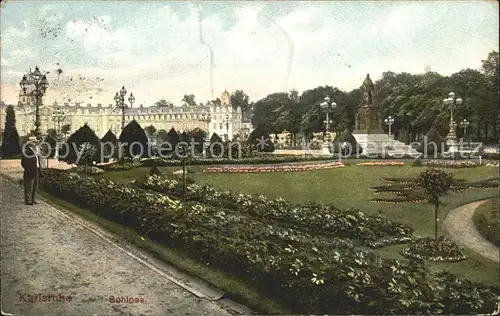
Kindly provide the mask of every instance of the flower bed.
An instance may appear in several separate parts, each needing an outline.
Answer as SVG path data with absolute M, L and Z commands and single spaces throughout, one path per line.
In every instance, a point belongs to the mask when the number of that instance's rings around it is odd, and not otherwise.
M 257 196 L 248 195 L 227 191 L 223 192 L 207 185 L 192 184 L 187 186 L 186 199 L 210 205 L 234 210 L 265 222 L 270 222 L 274 221 L 311 231 L 316 234 L 320 233 L 329 236 L 334 236 L 359 240 L 366 245 L 370 242 L 376 242 L 383 238 L 395 238 L 392 243 L 401 243 L 400 237 L 408 237 L 412 235 L 412 229 L 408 226 L 392 221 L 380 216 L 369 216 L 357 210 L 348 211 L 340 210 L 331 205 L 323 205 L 315 203 L 295 204 L 280 198 L 276 199 L 268 199 L 261 195 Z M 182 196 L 182 182 L 172 179 L 153 175 L 144 180 L 137 180 L 133 182 L 136 187 L 166 194 L 178 198 Z
M 423 161 L 422 164 L 423 166 L 432 167 L 453 168 L 466 168 L 475 167 L 479 166 L 479 163 L 475 161 L 465 160 L 433 160 L 429 161 Z
M 362 162 L 357 164 L 357 166 L 401 166 L 405 165 L 405 163 L 400 161 L 380 161 L 382 162 L 376 161 L 378 162 Z
M 426 260 L 436 262 L 452 262 L 465 260 L 466 256 L 461 253 L 456 243 L 443 237 L 439 237 L 436 241 L 433 237 L 418 238 L 412 243 L 410 244 L 409 248 L 404 249 L 401 253 L 405 257 L 422 260 Z
M 346 166 L 341 162 L 332 162 L 330 163 L 315 164 L 305 165 L 283 165 L 261 166 L 239 166 L 235 167 L 231 166 L 225 167 L 211 167 L 207 168 L 202 172 L 211 173 L 251 173 L 274 172 L 288 172 L 309 171 L 327 169 L 340 168 Z
M 498 287 L 492 288 L 457 278 L 449 274 L 429 277 L 431 273 L 424 265 L 378 257 L 373 252 L 362 250 L 341 239 L 315 237 L 307 233 L 262 222 L 222 208 L 206 206 L 195 203 L 182 203 L 165 195 L 154 193 L 109 181 L 82 177 L 63 171 L 51 170 L 49 175 L 41 180 L 42 188 L 52 194 L 88 208 L 99 215 L 134 229 L 139 233 L 161 243 L 178 249 L 190 257 L 226 272 L 256 287 L 264 294 L 285 304 L 296 313 L 321 314 L 464 314 L 484 313 L 493 309 Z
M 261 156 L 236 159 L 222 158 L 194 158 L 189 160 L 189 165 L 232 165 L 239 164 L 243 165 L 246 164 L 250 165 L 263 164 L 289 163 L 292 162 L 323 161 L 332 160 L 332 157 L 305 155 L 291 155 L 287 156 L 271 155 L 261 155 Z M 158 166 L 156 167 L 169 166 L 178 166 L 182 165 L 181 160 L 173 159 L 166 159 L 157 157 L 142 161 L 142 166 L 149 167 Z

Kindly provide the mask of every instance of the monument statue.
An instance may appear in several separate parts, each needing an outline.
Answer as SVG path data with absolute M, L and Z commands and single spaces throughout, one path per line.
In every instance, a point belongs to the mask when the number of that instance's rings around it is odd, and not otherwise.
M 362 84 L 361 88 L 364 96 L 361 102 L 356 118 L 355 131 L 360 133 L 373 134 L 379 134 L 383 133 L 378 117 L 376 104 L 375 106 L 374 101 L 374 85 L 370 77 L 368 73 Z
M 369 76 L 369 74 L 368 73 L 364 81 L 363 82 L 362 87 L 364 92 L 365 98 L 365 102 L 370 105 L 373 104 L 373 97 L 374 85 Z

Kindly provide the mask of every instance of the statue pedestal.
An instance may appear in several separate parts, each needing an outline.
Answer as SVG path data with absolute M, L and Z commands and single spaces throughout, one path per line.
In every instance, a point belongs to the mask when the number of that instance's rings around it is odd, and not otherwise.
M 326 142 L 321 145 L 321 153 L 325 155 L 332 155 L 332 152 L 331 154 L 330 149 L 331 143 Z
M 379 155 L 396 156 L 401 155 L 420 156 L 420 153 L 410 146 L 403 143 L 395 140 L 387 134 L 372 134 L 355 131 L 353 135 L 358 143 L 363 149 L 362 155 Z

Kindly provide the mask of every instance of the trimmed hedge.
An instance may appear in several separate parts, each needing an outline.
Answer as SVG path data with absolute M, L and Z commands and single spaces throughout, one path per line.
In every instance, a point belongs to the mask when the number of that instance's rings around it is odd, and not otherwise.
M 334 314 L 471 314 L 491 312 L 495 306 L 496 297 L 500 291 L 499 287 L 487 287 L 481 284 L 459 279 L 445 272 L 435 276 L 422 264 L 415 261 L 408 262 L 380 258 L 370 251 L 361 250 L 344 239 L 322 238 L 292 229 L 269 225 L 226 209 L 191 203 L 182 203 L 165 195 L 134 188 L 102 179 L 85 178 L 67 171 L 53 170 L 40 182 L 43 189 L 52 194 L 88 208 L 99 215 L 132 228 L 151 239 L 183 251 L 188 255 L 238 277 L 258 287 L 266 295 L 284 303 L 297 313 Z

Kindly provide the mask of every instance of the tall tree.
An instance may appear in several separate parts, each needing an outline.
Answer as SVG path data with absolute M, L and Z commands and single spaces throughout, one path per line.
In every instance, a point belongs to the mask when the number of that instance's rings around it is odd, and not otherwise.
M 188 94 L 190 95 L 184 95 L 181 101 L 182 102 L 183 102 L 185 106 L 196 106 L 195 96 L 192 94 Z
M 250 104 L 249 101 L 249 96 L 245 94 L 242 90 L 237 90 L 231 94 L 231 103 L 232 107 L 236 109 L 238 107 L 242 108 L 241 109 L 242 113 L 246 113 L 249 109 Z
M 100 161 L 100 140 L 91 128 L 86 124 L 70 135 L 66 142 L 65 146 L 61 146 L 61 150 L 59 153 L 60 160 L 69 163 L 73 163 L 77 162 L 78 156 L 76 150 L 85 143 L 90 143 L 94 147 L 98 149 L 95 154 L 93 161 Z
M 488 95 L 486 101 L 487 106 L 484 112 L 485 117 L 484 122 L 484 142 L 493 141 L 497 141 L 499 136 L 499 127 L 498 120 L 500 119 L 499 104 L 499 93 L 500 89 L 499 76 L 499 52 L 493 51 L 488 54 L 486 59 L 482 61 L 482 71 L 486 77 L 488 88 Z M 490 126 L 492 131 L 490 134 Z
M 145 132 L 140 125 L 136 120 L 133 120 L 125 126 L 121 133 L 119 137 L 120 146 L 122 146 L 123 151 L 122 153 L 123 157 L 130 157 L 135 156 L 147 157 L 149 152 L 149 142 L 147 136 Z M 133 143 L 138 143 L 141 145 L 136 145 Z
M 152 136 L 156 133 L 157 130 L 156 129 L 153 125 L 149 125 L 144 128 L 144 130 L 147 134 L 147 135 L 151 137 Z
M 168 101 L 164 99 L 160 99 L 160 100 L 154 103 L 154 106 L 161 107 L 173 108 L 174 107 L 173 103 Z
M 435 236 L 436 241 L 438 237 L 438 217 L 439 207 L 441 204 L 440 197 L 446 194 L 450 188 L 453 181 L 452 174 L 445 171 L 438 169 L 430 168 L 418 174 L 417 181 L 418 185 L 423 188 L 428 200 L 428 202 L 434 206 Z
M 71 125 L 70 124 L 66 124 L 62 126 L 61 129 L 61 133 L 64 135 L 68 133 L 71 129 Z
M 6 109 L 5 124 L 2 144 L 0 148 L 0 153 L 3 158 L 10 158 L 19 155 L 21 151 L 19 136 L 18 132 L 15 125 L 16 123 L 15 116 L 15 112 L 13 106 L 9 105 Z

